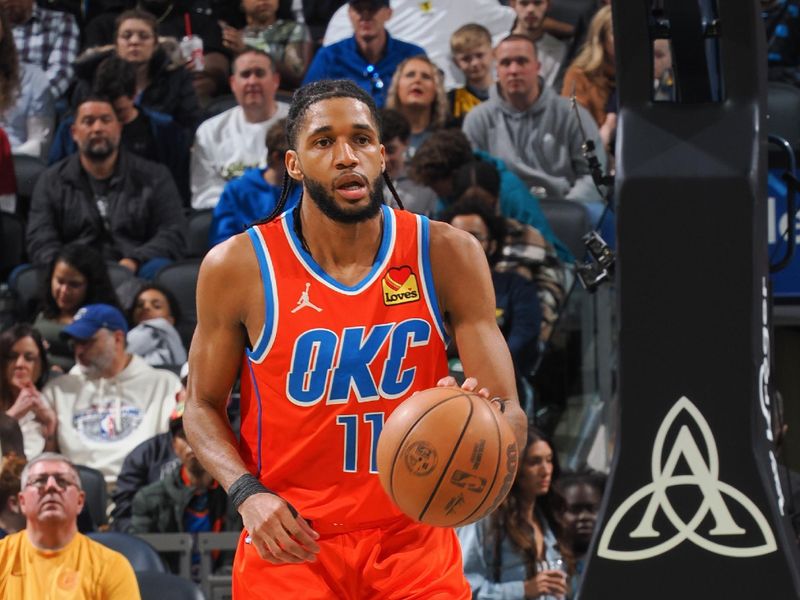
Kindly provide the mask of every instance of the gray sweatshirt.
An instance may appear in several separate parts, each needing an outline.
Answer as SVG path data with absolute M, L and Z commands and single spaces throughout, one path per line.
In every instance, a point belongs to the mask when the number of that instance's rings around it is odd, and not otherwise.
M 477 106 L 467 114 L 463 124 L 463 130 L 473 147 L 484 151 L 500 159 L 530 187 L 545 188 L 547 197 L 583 201 L 600 201 L 601 197 L 594 185 L 587 162 L 582 153 L 583 138 L 569 99 L 559 96 L 549 87 L 542 85 L 540 95 L 530 107 L 523 111 L 516 110 L 493 89 L 490 99 Z M 605 164 L 606 157 L 595 120 L 583 107 L 578 106 L 581 122 L 588 138 L 594 140 L 601 165 Z

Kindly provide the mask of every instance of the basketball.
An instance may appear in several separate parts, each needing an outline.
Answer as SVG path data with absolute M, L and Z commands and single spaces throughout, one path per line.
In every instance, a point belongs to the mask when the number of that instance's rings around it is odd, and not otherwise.
M 486 399 L 476 394 L 454 387 L 435 387 L 418 393 L 404 401 L 392 414 L 385 424 L 377 445 L 377 465 L 381 484 L 394 503 L 406 514 L 417 521 L 436 526 L 462 526 L 481 519 L 493 511 L 507 495 L 516 474 L 518 455 L 516 440 L 511 427 Z

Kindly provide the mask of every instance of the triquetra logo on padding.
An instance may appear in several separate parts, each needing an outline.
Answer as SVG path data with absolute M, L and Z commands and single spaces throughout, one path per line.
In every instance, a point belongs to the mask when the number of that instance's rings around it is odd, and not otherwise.
M 622 502 L 609 519 L 601 535 L 597 553 L 599 557 L 620 561 L 634 561 L 652 558 L 668 552 L 686 540 L 710 552 L 729 557 L 753 557 L 775 552 L 777 548 L 775 537 L 763 513 L 750 499 L 737 489 L 719 479 L 719 455 L 715 439 L 707 421 L 697 407 L 685 396 L 679 399 L 666 415 L 658 430 L 651 457 L 652 482 L 640 488 Z M 686 521 L 681 517 L 670 502 L 667 491 L 674 486 L 693 486 L 698 489 L 702 498 L 693 516 Z M 693 432 L 686 424 L 682 425 L 664 461 L 665 442 L 678 417 L 685 413 L 694 423 L 701 434 L 706 453 L 702 452 Z M 736 537 L 754 533 L 755 527 L 763 543 L 746 547 L 735 543 Z M 653 541 L 644 548 L 626 549 L 618 547 L 625 538 L 632 540 Z M 675 532 L 656 529 L 656 520 L 658 515 L 665 515 Z M 643 516 L 638 520 L 630 516 L 632 510 L 646 499 L 647 503 Z M 714 525 L 704 534 L 698 529 L 710 515 Z M 687 464 L 690 474 L 675 474 L 682 457 L 684 468 Z M 621 523 L 636 523 L 635 527 L 627 532 L 620 528 Z M 731 507 L 738 516 L 734 518 Z

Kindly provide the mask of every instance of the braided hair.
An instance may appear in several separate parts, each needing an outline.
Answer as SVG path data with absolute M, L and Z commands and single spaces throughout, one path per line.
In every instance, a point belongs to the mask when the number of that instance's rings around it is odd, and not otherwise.
M 373 99 L 368 93 L 351 80 L 323 80 L 307 84 L 295 91 L 287 116 L 286 133 L 288 149 L 295 150 L 299 131 L 304 121 L 306 113 L 311 106 L 321 101 L 336 98 L 352 98 L 361 102 L 369 109 L 372 118 L 378 129 L 379 139 L 383 139 L 381 122 L 377 108 Z M 269 215 L 258 223 L 266 223 L 272 221 L 283 212 L 292 186 L 296 182 L 284 171 L 281 194 L 275 207 Z M 384 182 L 400 208 L 405 209 L 388 174 L 384 170 L 383 175 Z

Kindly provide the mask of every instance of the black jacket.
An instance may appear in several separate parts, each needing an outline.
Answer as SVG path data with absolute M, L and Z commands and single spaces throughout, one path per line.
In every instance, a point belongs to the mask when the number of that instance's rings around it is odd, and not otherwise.
M 137 445 L 126 457 L 121 468 L 112 497 L 114 505 L 111 515 L 111 528 L 117 531 L 127 532 L 132 514 L 132 502 L 134 497 L 139 490 L 149 484 L 165 478 L 176 468 L 180 466 L 180 462 L 175 454 L 172 443 L 172 435 L 169 431 L 155 436 Z
M 154 258 L 180 259 L 184 254 L 186 224 L 181 201 L 175 182 L 164 166 L 144 159 L 120 149 L 116 167 L 110 181 L 107 230 L 96 205 L 88 176 L 81 166 L 78 153 L 51 166 L 40 175 L 33 192 L 26 238 L 29 258 L 34 264 L 47 264 L 64 244 L 78 242 L 94 247 L 109 260 L 117 261 L 122 258 L 132 258 L 141 264 Z
M 199 121 L 201 111 L 192 82 L 192 75 L 186 68 L 179 64 L 172 63 L 168 55 L 160 45 L 156 50 L 149 64 L 150 85 L 143 91 L 138 103 L 143 107 L 172 116 L 173 120 L 184 128 L 193 132 Z M 74 64 L 76 82 L 71 95 L 71 102 L 73 110 L 91 91 L 95 72 L 101 61 L 113 53 L 113 49 L 91 49 L 77 59 Z

